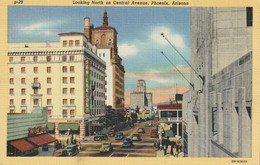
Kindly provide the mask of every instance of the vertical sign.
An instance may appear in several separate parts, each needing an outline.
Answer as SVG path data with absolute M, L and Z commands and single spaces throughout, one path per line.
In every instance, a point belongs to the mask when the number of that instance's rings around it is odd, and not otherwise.
M 90 112 L 90 101 L 89 103 L 90 99 L 89 100 L 90 96 L 89 94 L 91 93 L 89 92 L 90 86 L 89 88 L 90 83 L 89 79 L 90 77 L 89 72 L 90 74 L 89 69 L 90 71 L 90 67 L 89 63 L 90 65 L 90 61 L 91 60 L 87 59 L 85 61 L 85 114 L 89 114 Z

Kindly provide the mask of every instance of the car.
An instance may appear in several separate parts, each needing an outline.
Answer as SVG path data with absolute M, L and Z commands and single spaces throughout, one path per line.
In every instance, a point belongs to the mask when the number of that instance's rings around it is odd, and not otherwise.
M 119 131 L 120 132 L 116 132 L 115 137 L 116 140 L 120 140 L 123 139 L 124 135 L 123 136 L 123 132 Z
M 129 138 L 125 138 L 124 137 L 122 146 L 125 147 L 129 147 L 133 146 L 133 141 Z
M 141 140 L 141 138 L 139 134 L 133 134 L 132 137 L 132 141 L 137 141 Z
M 74 156 L 79 153 L 78 146 L 79 145 L 72 144 L 71 145 L 65 146 L 64 150 L 65 148 L 66 152 L 67 150 L 68 156 Z
M 108 131 L 107 136 L 111 137 L 115 136 L 115 128 L 112 128 Z
M 94 141 L 108 140 L 108 136 L 105 134 L 101 134 L 94 136 Z
M 158 136 L 158 131 L 156 129 L 152 129 L 150 135 L 151 138 L 157 138 Z
M 144 128 L 138 128 L 138 133 L 145 133 L 145 132 Z
M 63 149 L 59 149 L 55 151 L 54 150 L 53 156 L 56 157 L 63 157 L 68 156 L 67 150 Z
M 153 125 L 151 121 L 148 121 L 147 124 L 148 127 L 153 127 Z
M 103 142 L 100 149 L 100 152 L 110 152 L 112 149 L 113 148 L 111 142 Z

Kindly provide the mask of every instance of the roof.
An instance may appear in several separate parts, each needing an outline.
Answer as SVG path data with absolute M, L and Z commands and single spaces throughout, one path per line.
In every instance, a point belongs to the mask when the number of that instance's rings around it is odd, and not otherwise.
M 70 32 L 66 33 L 60 33 L 57 35 L 62 36 L 76 35 L 82 35 L 86 37 L 84 33 L 76 32 Z
M 35 148 L 34 145 L 30 144 L 30 143 L 23 139 L 18 140 L 12 141 L 8 144 L 10 144 L 22 152 L 25 152 L 34 148 Z
M 163 105 L 159 105 L 158 104 L 157 109 L 182 109 L 182 104 L 167 104 Z
M 93 29 L 98 30 L 107 30 L 111 29 L 115 30 L 115 28 L 110 26 L 102 25 L 104 26 L 100 26 Z

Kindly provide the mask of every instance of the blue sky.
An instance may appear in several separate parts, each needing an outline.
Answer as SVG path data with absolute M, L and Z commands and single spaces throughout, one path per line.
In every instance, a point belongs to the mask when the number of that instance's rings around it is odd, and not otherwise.
M 156 7 L 107 7 L 109 21 L 109 25 L 115 27 L 118 33 L 118 44 L 119 54 L 123 60 L 123 64 L 126 72 L 125 77 L 126 102 L 128 103 L 129 97 L 129 93 L 134 91 L 136 87 L 136 80 L 141 79 L 146 80 L 147 90 L 154 93 L 153 96 L 154 103 L 158 102 L 167 101 L 167 98 L 174 96 L 176 90 L 175 85 L 177 82 L 179 94 L 187 90 L 188 84 L 160 53 L 162 50 L 185 75 L 189 80 L 189 75 L 190 69 L 165 40 L 161 37 L 160 33 L 164 33 L 175 46 L 185 57 L 190 62 L 190 8 Z M 8 9 L 8 42 L 32 42 L 59 41 L 58 33 L 69 32 L 83 32 L 84 17 L 90 17 L 90 22 L 96 27 L 101 26 L 105 7 L 20 7 L 10 6 Z

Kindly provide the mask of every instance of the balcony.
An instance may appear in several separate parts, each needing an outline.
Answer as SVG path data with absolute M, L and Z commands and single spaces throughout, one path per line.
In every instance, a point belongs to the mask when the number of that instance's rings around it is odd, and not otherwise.
M 36 88 L 40 89 L 41 88 L 41 84 L 38 82 L 33 82 L 35 83 L 31 83 L 31 87 L 34 89 L 38 89 Z

